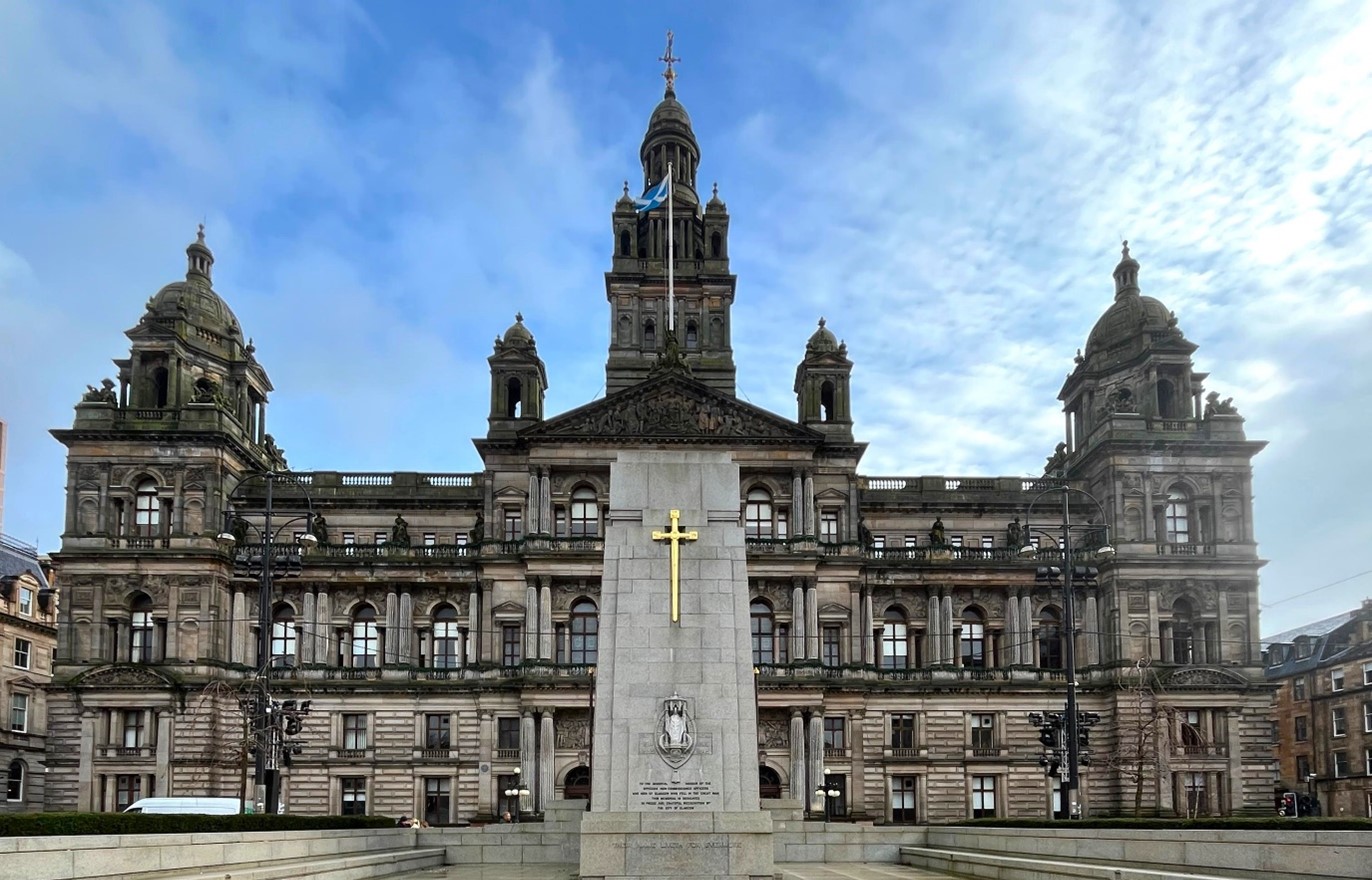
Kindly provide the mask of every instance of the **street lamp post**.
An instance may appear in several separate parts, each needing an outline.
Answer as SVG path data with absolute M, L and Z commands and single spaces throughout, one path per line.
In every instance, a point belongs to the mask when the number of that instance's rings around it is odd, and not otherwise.
M 1035 559 L 1040 551 L 1027 538 L 1032 530 L 1032 511 L 1038 500 L 1049 494 L 1062 494 L 1061 540 L 1063 600 L 1063 618 L 1065 633 L 1063 656 L 1067 681 L 1066 702 L 1063 723 L 1067 772 L 1063 793 L 1068 805 L 1068 816 L 1073 819 L 1082 816 L 1078 795 L 1080 780 L 1080 721 L 1077 700 L 1076 659 L 1076 631 L 1073 577 L 1074 569 L 1071 535 L 1074 527 L 1105 531 L 1106 541 L 1094 551 L 1099 558 L 1110 558 L 1115 551 L 1108 541 L 1108 529 L 1104 509 L 1094 497 L 1087 492 L 1063 484 L 1040 492 L 1030 503 L 1026 513 L 1025 544 L 1018 552 L 1022 558 Z M 1095 504 L 1102 517 L 1102 525 L 1073 525 L 1070 521 L 1070 497 L 1073 492 L 1083 495 Z M 1051 566 L 1048 573 L 1051 580 Z
M 531 794 L 529 789 L 523 785 L 519 776 L 520 772 L 520 768 L 515 768 L 514 773 L 516 777 L 515 784 L 511 787 L 504 790 L 505 797 L 515 801 L 514 820 L 517 824 L 520 821 L 523 799 Z
M 262 541 L 260 563 L 257 618 L 258 622 L 257 704 L 253 713 L 255 721 L 254 801 L 261 800 L 263 812 L 276 812 L 279 799 L 279 771 L 276 758 L 281 742 L 277 729 L 279 724 L 270 695 L 271 635 L 272 626 L 271 601 L 273 590 L 273 552 L 277 533 L 274 529 L 274 487 L 277 480 L 285 480 L 304 488 L 299 480 L 291 473 L 268 470 L 245 475 L 225 497 L 227 503 L 249 481 L 260 478 L 266 482 L 262 526 L 258 531 Z M 225 512 L 225 530 L 215 537 L 221 547 L 231 551 L 240 540 L 234 529 L 246 536 L 242 528 L 249 525 L 227 504 Z M 304 520 L 305 530 L 298 541 L 303 550 L 312 547 L 319 542 L 311 530 L 314 522 L 312 504 L 306 491 L 306 512 L 288 519 L 278 527 L 281 531 L 293 523 Z M 249 551 L 249 568 L 252 561 Z

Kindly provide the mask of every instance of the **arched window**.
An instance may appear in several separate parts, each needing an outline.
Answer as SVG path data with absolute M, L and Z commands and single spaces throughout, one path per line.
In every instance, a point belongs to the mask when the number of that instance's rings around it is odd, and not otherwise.
M 656 333 L 655 322 L 651 319 L 647 319 L 644 324 L 643 335 L 643 344 L 645 348 L 651 349 L 656 347 Z
M 271 665 L 275 667 L 290 667 L 295 665 L 297 649 L 297 639 L 294 612 L 289 604 L 281 603 L 276 606 L 273 616 L 270 643 Z
M 1189 507 L 1186 495 L 1180 489 L 1174 488 L 1168 492 L 1164 513 L 1165 531 L 1168 542 L 1180 544 L 1190 543 L 1189 516 Z
M 1043 669 L 1063 669 L 1063 651 L 1061 618 L 1056 608 L 1049 606 L 1042 610 L 1039 620 L 1038 645 L 1038 666 Z
M 582 799 L 589 800 L 591 791 L 591 774 L 588 767 L 581 765 L 569 770 L 564 781 L 564 791 L 563 798 L 568 799 Z
M 693 320 L 687 322 L 685 336 L 685 344 L 688 349 L 694 349 L 698 347 L 698 324 Z
M 772 608 L 765 600 L 755 599 L 750 603 L 750 612 L 753 660 L 754 664 L 771 664 L 775 662 L 775 625 Z
M 722 236 L 717 230 L 711 234 L 711 257 L 717 259 L 722 256 Z
M 522 385 L 519 379 L 511 377 L 507 382 L 506 397 L 505 418 L 519 418 L 522 414 Z
M 745 538 L 754 538 L 769 539 L 773 537 L 773 513 L 772 496 L 766 489 L 758 487 L 748 491 L 745 504 Z
M 782 797 L 781 788 L 781 781 L 777 772 L 773 769 L 764 765 L 759 765 L 759 797 L 765 799 L 777 799 Z
M 1181 664 L 1188 664 L 1194 662 L 1193 610 L 1190 602 L 1184 598 L 1178 598 L 1173 605 L 1171 630 L 1172 640 L 1172 661 Z
M 145 479 L 137 484 L 135 491 L 135 526 L 136 534 L 143 536 L 157 536 L 160 532 L 160 505 L 156 483 L 150 479 Z
M 351 664 L 353 668 L 376 668 L 379 664 L 379 632 L 376 620 L 376 612 L 369 604 L 362 604 L 354 611 L 351 628 Z
M 1173 384 L 1167 380 L 1160 380 L 1157 385 L 1158 414 L 1160 418 L 1168 419 L 1177 418 L 1176 395 Z
M 580 599 L 573 604 L 570 611 L 569 629 L 570 641 L 569 659 L 572 664 L 595 664 L 598 660 L 598 619 L 596 606 L 590 599 Z
M 570 533 L 572 537 L 593 537 L 598 535 L 598 499 L 595 491 L 589 487 L 583 486 L 573 491 L 571 498 L 571 510 Z
M 986 648 L 986 637 L 984 617 L 980 611 L 972 606 L 963 611 L 960 642 L 962 666 L 968 668 L 983 668 L 987 667 Z
M 835 387 L 832 381 L 826 380 L 821 384 L 820 395 L 820 401 L 822 420 L 826 422 L 835 420 Z
M 908 626 L 905 614 L 900 609 L 893 608 L 886 610 L 882 630 L 881 643 L 882 647 L 881 666 L 887 669 L 901 669 L 909 667 L 908 646 Z
M 139 593 L 133 597 L 130 607 L 131 614 L 130 625 L 130 663 L 152 663 L 154 658 L 154 623 L 152 615 L 153 605 L 151 598 L 147 594 Z
M 169 377 L 168 370 L 164 367 L 158 367 L 153 372 L 153 376 L 155 399 L 155 405 L 158 409 L 167 407 L 169 398 Z
M 6 800 L 13 802 L 23 801 L 25 794 L 24 788 L 25 780 L 25 767 L 22 761 L 15 759 L 8 765 L 7 788 Z
M 432 615 L 433 622 L 432 641 L 432 667 L 440 669 L 458 668 L 461 664 L 461 635 L 457 610 L 451 605 L 447 603 L 437 606 Z
M 631 240 L 630 233 L 626 230 L 620 232 L 619 241 L 619 255 L 622 257 L 628 257 L 632 254 L 630 252 Z

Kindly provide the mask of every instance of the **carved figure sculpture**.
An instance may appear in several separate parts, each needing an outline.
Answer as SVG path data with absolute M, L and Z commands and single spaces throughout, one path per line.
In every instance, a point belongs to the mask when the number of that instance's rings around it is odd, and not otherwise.
M 1218 392 L 1213 391 L 1207 394 L 1204 414 L 1207 418 L 1213 415 L 1238 415 L 1237 409 L 1234 405 L 1232 397 L 1220 400 Z
M 391 532 L 391 545 L 399 547 L 407 547 L 411 546 L 411 541 L 408 530 L 408 524 L 401 514 L 396 515 Z
M 316 514 L 310 528 L 311 532 L 318 541 L 320 546 L 327 546 L 329 541 L 328 525 L 324 514 Z
M 867 526 L 864 518 L 860 518 L 858 525 L 858 533 L 861 544 L 864 549 L 874 546 L 874 539 L 871 531 Z
M 114 382 L 108 378 L 103 378 L 101 384 L 101 388 L 98 389 L 91 385 L 86 386 L 88 390 L 82 396 L 82 402 L 116 404 L 117 400 L 114 390 Z
M 1021 542 L 1024 536 L 1024 529 L 1017 515 L 1012 522 L 1007 525 L 1007 547 L 1017 550 L 1021 546 Z
M 945 529 L 941 517 L 937 517 L 929 533 L 931 545 L 937 547 L 945 546 L 946 542 Z
M 476 515 L 475 523 L 469 534 L 469 541 L 473 544 L 480 544 L 484 539 L 485 531 L 483 511 L 478 511 Z
M 203 376 L 195 381 L 191 401 L 192 403 L 209 404 L 216 403 L 219 398 L 219 383 L 207 376 Z

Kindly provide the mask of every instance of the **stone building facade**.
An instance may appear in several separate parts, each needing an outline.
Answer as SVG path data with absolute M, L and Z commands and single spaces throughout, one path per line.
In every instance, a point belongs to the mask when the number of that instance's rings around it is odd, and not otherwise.
M 793 416 L 771 414 L 736 397 L 728 209 L 717 193 L 699 198 L 699 144 L 671 88 L 652 114 L 640 153 L 645 188 L 675 167 L 675 315 L 667 315 L 665 212 L 638 213 L 627 191 L 612 207 L 605 398 L 563 414 L 544 413 L 548 373 L 522 315 L 497 339 L 490 357 L 490 412 L 478 473 L 293 473 L 265 425 L 271 382 L 229 307 L 211 287 L 213 257 L 202 236 L 188 247 L 188 273 L 149 300 L 115 382 L 86 393 L 71 428 L 53 432 L 69 449 L 67 521 L 59 559 L 66 585 L 53 713 L 49 807 L 111 811 L 144 794 L 237 793 L 245 764 L 242 690 L 269 664 L 271 698 L 295 701 L 280 763 L 288 810 L 420 814 L 434 823 L 488 817 L 511 805 L 536 814 L 553 798 L 587 794 L 601 563 L 610 461 L 623 448 L 729 449 L 741 466 L 738 509 L 748 542 L 762 796 L 798 798 L 817 813 L 898 822 L 938 822 L 976 815 L 1043 816 L 1061 805 L 1028 712 L 1061 709 L 1065 691 L 1061 588 L 1041 582 L 1017 551 L 1029 541 L 1051 562 L 1062 530 L 1061 485 L 1095 496 L 1068 514 L 1086 549 L 1099 545 L 1107 522 L 1118 553 L 1077 585 L 1081 708 L 1099 713 L 1082 798 L 1093 815 L 1132 809 L 1226 813 L 1268 808 L 1273 773 L 1268 720 L 1272 696 L 1258 661 L 1257 555 L 1252 526 L 1251 459 L 1260 449 L 1228 402 L 1202 403 L 1203 381 L 1173 314 L 1138 288 L 1139 264 L 1126 252 L 1115 273 L 1115 294 L 1062 390 L 1067 433 L 1042 478 L 865 475 L 858 468 L 866 445 L 853 436 L 850 353 L 823 321 L 798 351 Z M 258 574 L 265 540 L 274 555 L 269 656 L 258 650 Z M 1145 759 L 1117 760 L 1134 730 L 1164 727 Z M 1193 714 L 1202 747 L 1138 685 Z M 226 528 L 238 532 L 231 552 L 215 541 Z M 270 483 L 272 528 L 262 518 Z
M 1279 767 L 1280 790 L 1316 798 L 1323 815 L 1372 817 L 1372 600 L 1365 600 L 1359 609 L 1273 636 L 1264 645 L 1265 673 L 1276 688 L 1273 739 Z
M 0 732 L 0 765 L 5 771 L 5 798 L 0 803 L 0 812 L 23 812 L 44 809 L 46 769 L 44 761 L 48 727 L 46 687 L 51 680 L 57 629 L 57 593 L 49 580 L 48 571 L 36 548 L 0 534 L 0 703 L 5 713 Z

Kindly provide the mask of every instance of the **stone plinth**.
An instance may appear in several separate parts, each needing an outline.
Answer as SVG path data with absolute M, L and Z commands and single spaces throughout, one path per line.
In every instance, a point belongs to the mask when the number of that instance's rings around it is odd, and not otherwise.
M 773 880 L 772 818 L 762 811 L 730 812 L 649 813 L 639 812 L 586 813 L 581 820 L 581 880 L 628 880 L 632 878 L 671 878 L 675 880 L 720 880 L 742 878 L 749 880 Z

